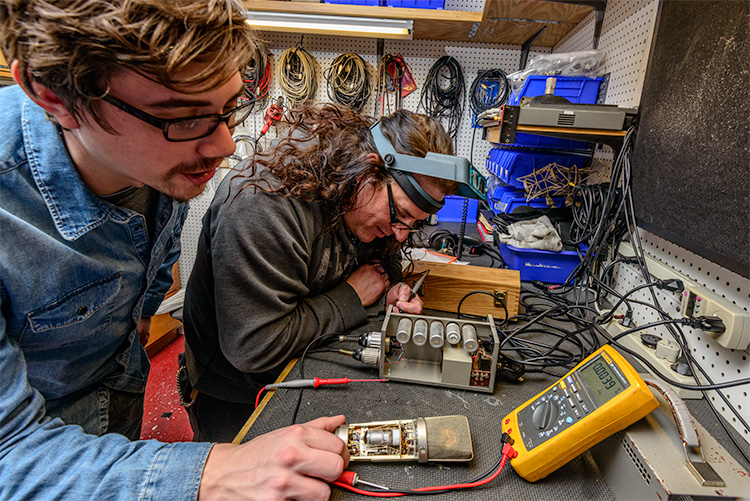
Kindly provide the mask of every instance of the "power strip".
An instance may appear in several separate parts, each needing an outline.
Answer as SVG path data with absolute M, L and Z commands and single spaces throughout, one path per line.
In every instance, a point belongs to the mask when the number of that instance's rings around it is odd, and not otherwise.
M 653 259 L 649 259 L 648 266 L 649 273 L 655 278 L 664 280 L 675 279 L 681 280 L 685 288 L 681 301 L 680 314 L 686 318 L 692 318 L 700 316 L 720 318 L 726 329 L 723 333 L 705 332 L 715 339 L 719 345 L 732 350 L 746 350 L 750 344 L 750 313 L 703 286 L 676 270 Z M 619 248 L 619 254 L 625 257 L 631 257 L 635 255 L 632 246 L 628 243 L 622 243 Z
M 685 318 L 706 317 L 718 317 L 723 323 L 725 327 L 724 333 L 706 332 L 711 336 L 722 346 L 728 349 L 741 350 L 746 350 L 750 344 L 750 314 L 733 304 L 729 303 L 723 298 L 717 294 L 704 288 L 686 284 L 681 303 L 680 312 Z
M 662 374 L 679 383 L 687 385 L 696 385 L 695 379 L 691 376 L 682 375 L 678 373 L 671 368 L 673 362 L 657 356 L 657 350 L 649 347 L 643 344 L 638 333 L 633 333 L 618 340 L 620 344 L 644 357 Z M 677 387 L 665 382 L 663 384 L 669 385 L 682 399 L 699 399 L 703 398 L 703 393 L 696 390 L 690 390 Z M 614 337 L 629 329 L 623 326 L 616 320 L 612 320 L 606 327 L 607 332 Z M 664 380 L 659 374 L 647 367 L 643 367 L 650 373 L 661 381 Z M 706 383 L 699 375 L 699 379 L 702 383 Z M 622 312 L 616 312 L 617 315 Z

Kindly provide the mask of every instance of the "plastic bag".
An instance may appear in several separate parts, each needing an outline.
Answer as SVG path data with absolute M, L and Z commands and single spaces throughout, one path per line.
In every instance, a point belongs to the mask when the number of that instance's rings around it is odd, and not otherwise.
M 543 54 L 535 56 L 525 69 L 508 75 L 508 79 L 513 93 L 517 95 L 522 89 L 527 77 L 531 75 L 560 76 L 579 76 L 594 77 L 601 76 L 604 71 L 603 63 L 605 55 L 604 50 L 589 50 L 576 52 L 548 54 Z

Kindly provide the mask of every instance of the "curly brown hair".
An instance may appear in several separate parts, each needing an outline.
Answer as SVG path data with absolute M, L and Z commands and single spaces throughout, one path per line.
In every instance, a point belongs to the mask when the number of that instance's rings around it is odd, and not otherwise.
M 316 106 L 306 106 L 291 112 L 286 120 L 289 126 L 289 133 L 270 151 L 256 154 L 238 166 L 240 175 L 254 180 L 242 188 L 254 187 L 311 202 L 321 202 L 332 226 L 339 223 L 344 213 L 354 208 L 359 192 L 368 182 L 380 186 L 392 179 L 376 147 L 370 131 L 375 119 L 338 105 L 325 104 Z M 382 131 L 398 153 L 424 157 L 429 152 L 453 154 L 452 142 L 440 123 L 433 118 L 405 110 L 400 110 L 380 120 Z M 457 186 L 456 182 L 435 178 L 445 195 L 455 193 Z M 273 188 L 256 175 L 259 170 L 272 174 L 281 183 Z
M 251 180 L 240 189 L 258 189 L 321 204 L 332 229 L 343 223 L 343 214 L 355 208 L 359 191 L 369 182 L 381 186 L 392 179 L 375 145 L 370 129 L 376 119 L 338 105 L 324 104 L 316 106 L 306 106 L 290 113 L 288 118 L 289 132 L 272 150 L 254 155 L 236 167 L 239 176 Z M 434 118 L 404 110 L 400 110 L 381 119 L 381 129 L 398 153 L 424 157 L 429 152 L 453 154 L 452 142 L 440 123 Z M 378 259 L 385 263 L 391 262 L 400 252 L 403 245 L 391 236 L 373 241 L 369 246 L 371 260 Z M 445 194 L 456 193 L 457 182 L 434 178 Z M 260 173 L 273 175 L 278 181 L 273 187 Z M 414 244 L 410 237 L 404 245 Z
M 235 72 L 244 69 L 258 49 L 258 43 L 253 30 L 245 21 L 243 4 L 237 0 L 0 0 L 0 43 L 8 61 L 18 60 L 22 87 L 33 93 L 31 81 L 37 81 L 54 92 L 77 119 L 81 119 L 85 110 L 104 128 L 111 129 L 98 110 L 99 99 L 107 92 L 110 80 L 124 69 L 130 69 L 146 76 L 173 90 L 189 93 L 202 92 L 225 81 Z M 200 70 L 186 73 L 187 68 Z

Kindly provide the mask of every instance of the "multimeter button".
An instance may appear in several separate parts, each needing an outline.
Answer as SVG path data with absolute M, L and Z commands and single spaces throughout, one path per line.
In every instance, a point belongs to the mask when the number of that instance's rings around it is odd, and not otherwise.
M 576 404 L 572 399 L 569 399 L 568 402 L 571 408 L 575 408 Z
M 573 422 L 573 418 L 569 416 L 567 418 L 566 416 L 565 422 L 569 424 Z
M 580 394 L 576 394 L 576 396 L 579 402 L 583 402 L 583 400 Z
M 580 414 L 578 410 L 576 409 L 574 409 L 574 413 L 577 419 L 580 419 Z
M 556 386 L 555 385 L 552 389 L 553 392 L 557 392 L 558 391 L 558 387 Z
M 546 401 L 540 404 L 533 412 L 532 417 L 532 422 L 538 429 L 542 430 L 546 429 L 549 425 L 557 419 L 558 415 L 558 407 L 554 402 Z
M 569 397 L 570 395 L 568 391 L 566 390 L 568 389 L 565 389 L 563 390 L 565 397 Z
M 573 392 L 578 392 L 578 388 L 572 383 L 571 382 L 570 386 Z
M 585 404 L 581 404 L 581 406 L 582 410 L 586 413 L 590 412 L 589 411 L 586 405 Z

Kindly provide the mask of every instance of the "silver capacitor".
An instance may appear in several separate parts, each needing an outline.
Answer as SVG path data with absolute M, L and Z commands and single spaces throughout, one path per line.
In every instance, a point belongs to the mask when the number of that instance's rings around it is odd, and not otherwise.
M 449 344 L 455 345 L 458 344 L 461 338 L 460 329 L 459 325 L 455 322 L 451 322 L 447 324 L 445 337 Z
M 403 345 L 409 342 L 411 336 L 412 328 L 412 321 L 408 318 L 403 318 L 398 322 L 396 336 L 396 340 Z
M 422 346 L 426 344 L 428 336 L 428 324 L 426 320 L 422 319 L 419 319 L 414 322 L 414 329 L 412 335 L 412 341 L 414 345 L 418 346 Z
M 467 324 L 464 324 L 461 329 L 463 341 L 463 347 L 465 351 L 472 354 L 476 352 L 478 348 L 477 336 L 476 329 L 473 325 Z
M 442 348 L 444 344 L 444 324 L 440 321 L 432 321 L 430 324 L 430 330 L 429 341 L 430 345 L 434 348 Z

